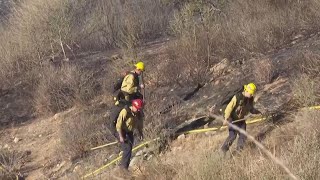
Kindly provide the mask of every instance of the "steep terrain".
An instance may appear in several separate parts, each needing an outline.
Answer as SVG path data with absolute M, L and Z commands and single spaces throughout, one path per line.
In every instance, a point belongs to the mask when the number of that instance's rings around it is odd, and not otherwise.
M 146 118 L 155 116 L 157 110 L 162 110 L 176 102 L 169 110 L 167 114 L 157 116 L 167 119 L 168 128 L 173 128 L 190 118 L 207 114 L 210 110 L 214 110 L 224 92 L 253 80 L 255 75 L 251 73 L 252 64 L 260 58 L 255 58 L 226 65 L 220 69 L 221 73 L 213 71 L 211 81 L 196 91 L 194 95 L 184 100 L 182 99 L 197 86 L 180 86 L 156 88 L 155 84 L 158 73 L 167 73 L 158 71 L 157 67 L 166 62 L 168 40 L 163 40 L 145 45 L 139 55 L 144 57 L 148 69 L 146 73 L 147 102 L 157 101 L 149 104 L 160 107 L 155 108 L 146 107 Z M 97 168 L 112 158 L 105 158 L 113 153 L 108 151 L 92 153 L 83 159 L 73 161 L 64 158 L 60 150 L 61 126 L 75 114 L 83 109 L 75 107 L 51 117 L 37 119 L 27 118 L 32 120 L 17 120 L 17 125 L 7 127 L 1 131 L 1 147 L 28 153 L 28 157 L 21 169 L 21 173 L 28 179 L 32 180 L 39 179 L 69 179 L 78 177 Z M 271 52 L 267 55 L 274 63 L 275 75 L 270 83 L 261 84 L 256 97 L 257 101 L 257 107 L 264 111 L 273 112 L 279 110 L 292 99 L 291 86 L 292 79 L 296 76 L 296 67 L 293 60 L 297 58 L 299 53 L 307 51 L 318 54 L 320 49 L 320 33 L 306 36 L 302 35 L 289 44 L 275 52 Z M 217 150 L 228 133 L 224 131 L 216 133 L 210 133 L 181 137 L 169 144 L 169 149 L 165 151 L 158 157 L 159 161 L 169 167 L 192 163 L 192 159 L 206 150 Z M 110 73 L 108 69 L 108 63 L 114 63 L 110 58 L 116 52 L 108 53 L 101 52 L 93 55 L 84 55 L 77 63 L 88 69 L 96 69 L 96 78 L 104 78 L 106 73 Z M 28 114 L 18 110 L 12 112 L 7 111 L 9 107 L 26 103 L 16 97 L 10 97 L 10 92 L 2 92 L 1 97 L 2 116 L 15 119 L 23 118 Z M 277 138 L 273 132 L 282 127 L 268 122 L 248 127 L 248 131 L 256 136 L 265 131 L 263 135 L 272 140 Z M 151 171 L 144 164 L 149 162 L 142 161 L 131 169 L 137 173 L 133 179 L 152 179 L 155 177 L 149 176 Z M 106 104 L 105 112 L 99 115 L 106 116 L 111 103 L 110 97 L 102 95 L 92 102 L 92 107 L 101 104 Z M 95 178 L 108 179 L 113 178 L 107 172 L 111 169 L 107 169 Z M 139 173 L 134 170 L 137 166 L 143 169 Z M 156 100 L 154 95 L 165 98 Z M 295 125 L 287 123 L 283 128 Z M 288 118 L 283 118 L 279 120 L 285 122 Z M 179 175 L 171 178 L 179 180 Z M 94 165 L 95 160 L 101 161 Z M 175 101 L 168 101 L 168 99 L 175 99 Z M 158 175 L 160 179 L 166 177 Z M 274 127 L 266 130 L 270 126 Z

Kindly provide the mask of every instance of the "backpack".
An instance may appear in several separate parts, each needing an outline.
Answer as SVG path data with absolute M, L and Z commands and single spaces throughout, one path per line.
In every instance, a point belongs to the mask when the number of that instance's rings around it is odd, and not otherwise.
M 114 93 L 119 90 L 121 89 L 122 83 L 124 79 L 124 77 L 130 73 L 130 71 L 126 71 L 128 72 L 125 72 L 123 76 L 119 77 L 113 84 L 113 93 Z
M 109 129 L 111 130 L 112 134 L 116 134 L 116 128 L 117 120 L 121 111 L 124 109 L 126 109 L 127 113 L 130 114 L 132 113 L 131 109 L 128 107 L 130 107 L 129 102 L 125 102 L 125 101 L 116 106 L 113 106 L 110 112 L 110 117 L 109 115 L 110 120 L 109 125 Z M 142 118 L 144 118 L 144 114 L 141 110 L 137 115 L 139 119 Z
M 113 83 L 113 91 L 114 101 L 118 101 L 122 99 L 124 99 L 124 95 L 123 92 L 120 91 L 124 78 L 129 74 L 131 74 L 135 77 L 134 84 L 137 85 L 139 84 L 139 79 L 137 74 L 133 72 L 129 71 L 125 72 L 123 76 L 119 77 L 116 81 L 116 82 Z
M 219 112 L 222 114 L 224 114 L 224 112 L 227 106 L 234 96 L 238 94 L 239 93 L 241 93 L 244 89 L 243 85 L 242 87 L 240 87 L 234 90 L 227 92 L 223 97 L 219 104 Z
M 109 115 L 110 121 L 110 127 L 109 125 L 111 131 L 116 132 L 116 125 L 118 117 L 120 113 L 123 109 L 126 109 L 128 113 L 131 113 L 131 109 L 130 109 L 128 104 L 122 103 L 121 103 L 117 106 L 113 106 L 110 112 L 110 117 Z

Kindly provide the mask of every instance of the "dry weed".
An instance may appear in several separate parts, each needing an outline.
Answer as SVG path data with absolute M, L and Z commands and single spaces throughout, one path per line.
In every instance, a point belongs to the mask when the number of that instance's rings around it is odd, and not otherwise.
M 85 156 L 88 151 L 92 148 L 105 143 L 106 137 L 111 137 L 111 133 L 107 130 L 104 124 L 106 123 L 106 119 L 98 115 L 94 112 L 90 111 L 85 111 L 70 117 L 63 123 L 60 130 L 61 134 L 61 150 L 63 158 L 77 159 L 77 158 Z
M 21 152 L 5 150 L 6 149 L 0 149 L 0 179 L 10 180 L 14 180 L 20 172 L 21 169 L 24 164 L 26 158 L 26 154 Z
M 115 0 L 106 1 L 102 0 L 87 1 L 57 0 L 48 1 L 34 0 L 28 0 L 17 3 L 13 3 L 12 7 L 13 11 L 7 15 L 8 19 L 1 27 L 1 31 L 0 38 L 1 42 L 0 49 L 0 75 L 1 87 L 14 88 L 15 84 L 22 82 L 31 86 L 30 91 L 35 91 L 36 105 L 39 112 L 43 113 L 60 111 L 73 105 L 75 100 L 80 104 L 88 102 L 96 93 L 96 85 L 99 86 L 92 74 L 80 72 L 77 80 L 68 79 L 70 84 L 65 81 L 59 82 L 62 77 L 65 70 L 56 70 L 48 69 L 49 73 L 43 73 L 41 68 L 47 64 L 48 59 L 68 60 L 75 57 L 78 50 L 82 51 L 108 49 L 117 47 L 121 47 L 125 49 L 136 49 L 141 43 L 152 40 L 165 32 L 172 10 L 172 6 L 157 0 L 130 1 L 126 2 Z M 55 73 L 58 77 L 53 77 Z M 80 87 L 74 86 L 75 83 Z M 76 83 L 80 81 L 80 85 Z M 90 86 L 95 88 L 88 88 Z
M 300 73 L 308 74 L 309 75 L 316 78 L 320 72 L 320 55 L 314 52 L 310 51 L 301 51 L 303 52 L 299 52 L 297 57 L 294 60 L 293 58 L 295 70 L 296 69 L 299 70 Z
M 298 103 L 302 106 L 309 106 L 316 105 L 319 99 L 319 88 L 320 90 L 319 84 L 319 80 L 312 78 L 309 76 L 305 74 L 303 74 L 299 77 L 298 77 L 293 81 L 292 86 L 292 91 L 295 98 Z
M 191 64 L 193 69 L 186 69 L 192 74 L 197 74 L 197 68 L 202 74 L 206 75 L 207 64 L 218 62 L 211 57 L 216 55 L 220 59 L 224 58 L 233 59 L 239 59 L 249 57 L 254 53 L 265 53 L 278 47 L 290 42 L 303 28 L 308 32 L 312 32 L 320 26 L 317 20 L 320 16 L 318 9 L 320 8 L 319 2 L 315 0 L 301 1 L 273 1 L 261 0 L 250 2 L 243 0 L 227 1 L 220 7 L 214 9 L 211 4 L 206 1 L 191 1 L 185 4 L 183 8 L 176 14 L 174 19 L 171 24 L 171 28 L 174 35 L 178 37 L 174 51 L 178 54 L 179 64 Z M 311 13 L 303 13 L 307 11 Z
M 271 59 L 265 58 L 261 58 L 263 59 L 256 59 L 253 64 L 252 68 L 253 70 L 253 74 L 256 81 L 256 82 L 261 83 L 269 83 L 271 82 L 274 75 L 274 67 Z
M 53 67 L 48 67 L 43 73 L 41 78 L 37 89 L 35 93 L 35 108 L 38 114 L 44 115 L 56 113 L 71 107 L 74 103 L 76 87 L 76 82 L 75 78 L 79 75 L 78 71 L 73 67 L 66 66 L 60 69 L 56 69 Z
M 40 69 L 40 79 L 35 92 L 34 93 L 34 105 L 37 112 L 41 115 L 46 115 L 56 113 L 62 111 L 75 105 L 85 105 L 89 104 L 91 100 L 99 94 L 101 90 L 101 83 L 94 77 L 93 73 L 79 69 L 78 67 L 66 64 L 58 68 L 51 66 L 47 66 Z
M 287 179 L 288 177 L 276 166 L 279 166 L 265 157 L 258 149 L 252 148 L 245 149 L 240 153 L 233 153 L 233 155 L 224 157 L 217 151 L 205 148 L 196 155 L 189 159 L 185 158 L 187 162 L 179 166 L 172 165 L 177 169 L 177 174 L 174 179 L 256 179 Z M 282 159 L 285 165 L 294 172 L 296 176 L 302 179 L 319 179 L 320 175 L 318 169 L 320 167 L 319 134 L 320 124 L 318 120 L 319 115 L 319 111 L 313 111 L 307 110 L 299 112 L 296 117 L 293 125 L 296 132 L 285 132 L 294 129 L 283 127 L 284 136 L 289 133 L 293 136 L 286 137 L 287 141 L 278 141 L 278 137 L 272 133 L 266 138 L 279 143 L 275 144 L 278 148 L 274 151 L 278 158 Z M 269 141 L 265 141 L 264 144 L 269 147 Z
M 149 162 L 144 162 L 146 163 L 142 165 L 144 166 L 138 166 L 135 171 L 134 174 L 134 176 L 138 179 L 155 179 L 164 180 L 173 179 L 174 175 L 176 174 L 175 169 L 173 166 L 166 164 L 162 162 L 158 159 L 156 159 Z

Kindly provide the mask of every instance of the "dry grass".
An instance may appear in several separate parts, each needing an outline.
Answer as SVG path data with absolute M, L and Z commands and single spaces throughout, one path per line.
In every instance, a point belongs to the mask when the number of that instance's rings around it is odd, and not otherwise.
M 290 179 L 285 172 L 280 170 L 277 164 L 270 160 L 258 149 L 251 147 L 252 148 L 247 148 L 239 154 L 235 153 L 224 158 L 214 149 L 220 147 L 206 147 L 198 150 L 196 154 L 191 155 L 187 151 L 183 151 L 176 156 L 172 156 L 171 162 L 176 162 L 166 166 L 171 168 L 166 172 L 171 172 L 174 176 L 168 179 L 186 179 L 188 180 L 199 179 L 205 180 L 214 179 Z M 288 135 L 292 130 L 291 126 L 281 128 L 282 134 L 286 139 L 286 141 L 276 141 L 279 137 L 274 133 L 268 134 L 267 138 L 263 142 L 267 148 L 275 146 L 278 148 L 270 149 L 277 158 L 282 159 L 285 165 L 300 179 L 319 179 L 320 175 L 318 170 L 320 166 L 319 155 L 320 157 L 319 134 L 320 125 L 318 121 L 319 113 L 318 111 L 303 111 L 296 115 L 294 123 L 292 126 L 295 128 L 297 133 Z M 166 169 L 161 166 L 157 166 L 161 170 L 157 170 L 159 173 Z M 175 157 L 184 158 L 183 160 L 181 159 L 174 160 Z M 279 142 L 276 144 L 271 142 Z M 160 177 L 168 177 L 164 175 Z M 178 162 L 184 162 L 181 164 Z
M 34 104 L 36 111 L 40 114 L 44 115 L 53 114 L 67 109 L 77 104 L 80 105 L 84 105 L 90 103 L 90 101 L 99 94 L 100 90 L 100 83 L 94 77 L 92 73 L 81 70 L 75 66 L 69 65 L 64 65 L 59 68 L 57 68 L 50 66 L 42 67 L 44 68 L 39 70 L 42 71 L 39 75 L 41 80 L 38 83 L 36 91 L 34 93 Z
M 171 166 L 160 161 L 160 159 L 156 159 L 149 162 L 146 162 L 143 166 L 139 166 L 135 168 L 137 169 L 133 173 L 137 180 L 138 179 L 145 179 L 143 180 L 154 179 L 165 180 L 172 179 L 172 177 L 176 174 L 175 171 L 174 167 Z
M 78 51 L 102 50 L 119 47 L 123 49 L 130 58 L 135 58 L 137 53 L 137 48 L 143 43 L 164 35 L 169 22 L 170 15 L 172 11 L 172 4 L 156 0 L 130 1 L 131 2 L 114 0 L 106 1 L 102 0 L 86 1 L 74 1 L 54 0 L 50 1 L 34 0 L 28 0 L 24 1 L 12 1 L 12 5 L 7 16 L 9 20 L 1 22 L 0 35 L 0 41 L 2 42 L 0 46 L 0 87 L 6 89 L 15 88 L 16 84 L 27 84 L 30 92 L 34 92 L 36 110 L 42 114 L 54 113 L 65 109 L 76 104 L 85 104 L 96 96 L 96 85 L 101 84 L 96 81 L 91 72 L 86 72 L 75 67 L 67 67 L 57 68 L 47 67 L 48 59 L 54 59 L 54 61 L 60 61 L 64 64 L 68 64 L 63 61 L 76 57 L 74 56 Z
M 38 97 L 37 93 L 44 92 L 36 102 L 37 109 L 44 112 L 54 112 L 64 109 L 73 105 L 69 99 L 70 92 L 74 96 L 73 92 L 58 91 L 51 93 L 57 95 L 54 109 L 45 104 L 49 98 L 49 87 L 65 86 L 51 78 L 46 79 L 48 75 L 42 76 L 38 75 L 39 68 L 46 64 L 48 58 L 64 59 L 72 57 L 79 50 L 91 50 L 106 49 L 114 47 L 122 47 L 129 58 L 137 58 L 137 48 L 143 43 L 165 34 L 171 19 L 171 34 L 177 37 L 170 47 L 170 60 L 160 67 L 160 71 L 167 71 L 155 78 L 162 80 L 157 85 L 171 85 L 175 84 L 182 85 L 204 83 L 210 79 L 210 67 L 221 59 L 226 57 L 230 59 L 246 57 L 256 52 L 263 53 L 276 48 L 287 42 L 303 29 L 307 32 L 312 32 L 319 27 L 319 2 L 315 0 L 301 1 L 295 0 L 279 3 L 275 1 L 259 0 L 252 3 L 243 0 L 218 2 L 215 9 L 209 1 L 171 1 L 145 0 L 137 2 L 112 0 L 108 1 L 97 0 L 91 1 L 69 1 L 55 0 L 51 1 L 27 0 L 13 5 L 13 11 L 8 15 L 9 19 L 1 30 L 0 41 L 4 42 L 0 46 L 0 73 L 1 87 L 13 87 L 20 81 L 27 84 L 31 87 L 30 91 L 35 92 L 34 97 Z M 80 89 L 88 95 L 83 99 L 75 93 L 75 99 L 86 102 L 95 94 L 94 90 L 85 88 Z M 92 80 L 91 76 L 80 71 L 81 77 Z M 179 7 L 172 20 L 171 17 L 174 6 Z M 264 81 L 268 80 L 269 73 L 265 72 Z M 314 66 L 306 66 L 307 70 Z M 44 87 L 47 83 L 48 87 Z
M 274 75 L 274 69 L 272 60 L 267 58 L 263 58 L 261 59 L 256 59 L 253 63 L 252 69 L 255 80 L 255 82 L 260 83 L 269 83 L 271 82 Z
M 35 93 L 35 107 L 38 113 L 43 115 L 56 113 L 71 107 L 74 103 L 76 87 L 75 79 L 79 74 L 75 68 L 66 66 L 61 69 L 57 70 L 52 67 L 46 68 L 39 83 L 39 85 Z
M 240 59 L 250 57 L 255 54 L 264 54 L 280 47 L 289 42 L 298 34 L 303 30 L 307 33 L 317 31 L 320 25 L 317 19 L 320 17 L 320 5 L 319 1 L 315 0 L 300 1 L 296 0 L 286 1 L 281 1 L 260 0 L 251 2 L 243 0 L 225 1 L 219 4 L 215 8 L 207 1 L 191 1 L 185 4 L 181 10 L 175 14 L 171 27 L 173 35 L 177 37 L 172 49 L 175 55 L 171 61 L 170 65 L 177 63 L 181 67 L 179 73 L 181 78 L 190 79 L 187 81 L 196 81 L 200 83 L 207 80 L 208 74 L 208 67 L 224 58 L 232 59 Z M 266 78 L 269 73 L 264 74 Z
M 320 70 L 320 57 L 318 53 L 312 51 L 304 50 L 306 51 L 302 51 L 298 52 L 297 56 L 292 59 L 294 68 L 297 72 L 297 75 L 293 81 L 292 84 L 291 88 L 295 99 L 301 107 L 302 106 L 310 106 L 315 105 L 320 102 L 319 101 L 320 96 L 319 92 L 320 88 L 319 82 L 320 82 L 319 76 Z
M 170 122 L 170 121 L 169 117 L 165 115 L 160 115 L 159 112 L 161 112 L 164 108 L 170 104 L 170 102 L 161 104 L 158 102 L 163 102 L 164 95 L 154 94 L 153 95 L 148 97 L 150 98 L 148 101 L 147 106 L 145 106 L 145 112 L 144 131 L 144 135 L 149 138 L 154 138 L 158 136 L 163 130 L 169 128 L 165 126 Z
M 300 72 L 298 73 L 303 73 L 308 75 L 316 79 L 320 71 L 320 54 L 312 51 L 306 50 L 307 51 L 302 51 L 298 53 L 296 58 L 294 59 L 293 60 L 295 69 L 296 69 Z
M 15 151 L 11 151 L 3 149 L 0 149 L 0 179 L 8 180 L 12 180 L 16 179 L 17 175 L 20 174 L 20 171 L 22 167 L 24 164 L 26 157 L 24 153 L 19 152 Z
M 2 32 L 0 38 L 3 42 L 0 47 L 0 52 L 2 59 L 6 60 L 5 66 L 9 73 L 11 68 L 20 70 L 32 68 L 48 57 L 61 57 L 65 58 L 74 54 L 79 48 L 82 50 L 93 50 L 117 47 L 122 47 L 126 49 L 134 49 L 141 43 L 151 40 L 165 32 L 171 8 L 170 5 L 166 6 L 160 1 L 155 0 L 127 2 L 122 3 L 116 0 L 104 1 L 100 0 L 96 0 L 88 2 L 82 1 L 69 1 L 55 0 L 49 1 L 31 0 L 27 0 L 13 6 L 14 11 L 9 15 L 9 19 Z
M 109 140 L 114 141 L 110 132 L 104 125 L 107 120 L 96 112 L 86 110 L 78 114 L 72 116 L 67 119 L 62 125 L 60 130 L 61 134 L 61 144 L 60 151 L 62 154 L 63 158 L 68 158 L 72 160 L 85 156 L 89 152 L 91 148 L 104 144 Z
M 307 75 L 304 74 L 299 77 L 296 78 L 292 84 L 292 91 L 296 100 L 300 105 L 305 107 L 308 106 L 312 106 L 319 101 L 319 89 L 320 89 L 319 85 L 319 81 L 318 79 L 314 79 Z

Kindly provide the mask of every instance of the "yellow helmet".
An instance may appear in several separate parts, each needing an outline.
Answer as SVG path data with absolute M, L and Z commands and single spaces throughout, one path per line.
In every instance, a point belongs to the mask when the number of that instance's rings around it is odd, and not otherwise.
M 244 90 L 252 95 L 254 95 L 254 94 L 256 90 L 256 85 L 254 83 L 250 83 L 246 85 L 244 85 Z
M 143 62 L 139 61 L 141 62 L 136 63 L 135 66 L 138 70 L 144 71 L 145 70 L 145 66 Z

